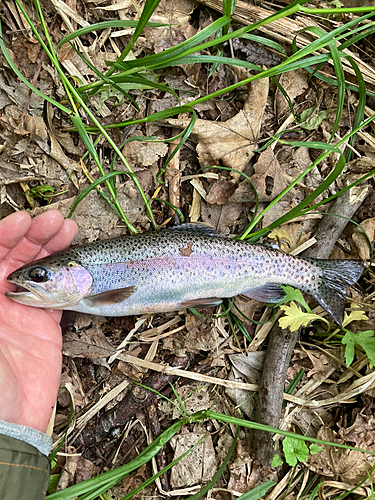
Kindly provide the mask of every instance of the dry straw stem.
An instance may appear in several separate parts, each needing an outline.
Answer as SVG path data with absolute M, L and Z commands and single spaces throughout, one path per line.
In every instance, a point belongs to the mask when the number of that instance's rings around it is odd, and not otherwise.
M 320 26 L 320 24 L 314 21 L 312 16 L 300 16 L 296 15 L 294 19 L 286 17 L 274 21 L 270 24 L 257 28 L 268 37 L 286 43 L 291 44 L 296 36 L 296 43 L 299 48 L 307 47 L 313 40 L 304 34 L 299 34 L 300 30 L 313 26 Z M 274 12 L 255 5 L 251 5 L 241 0 L 237 0 L 235 12 L 232 16 L 232 19 L 241 23 L 247 25 L 260 21 L 275 13 Z M 365 81 L 370 84 L 375 85 L 375 72 L 373 68 L 365 63 L 354 53 L 347 49 L 342 52 L 352 57 L 357 64 Z M 197 0 L 201 3 L 217 11 L 222 13 L 222 0 Z M 344 70 L 353 75 L 356 74 L 346 58 L 341 58 Z M 327 53 L 326 48 L 315 53 Z M 328 62 L 332 65 L 332 60 Z M 312 37 L 314 34 L 309 33 Z
M 251 391 L 258 391 L 259 386 L 255 384 L 242 383 L 209 376 L 157 363 L 144 360 L 127 354 L 121 353 L 118 358 L 133 365 L 152 370 L 169 375 L 175 375 L 204 383 L 209 383 L 235 389 L 241 389 Z M 344 392 L 332 398 L 324 400 L 309 400 L 284 393 L 283 398 L 288 401 L 298 405 L 313 408 L 321 407 L 335 404 L 352 402 L 356 396 L 375 387 L 375 372 L 356 381 Z
M 241 389 L 254 392 L 258 391 L 259 386 L 256 384 L 251 384 L 236 382 L 209 376 L 145 360 L 123 353 L 119 353 L 117 358 L 134 366 L 148 369 L 169 375 L 175 375 L 204 383 L 208 383 L 236 389 Z M 349 403 L 353 402 L 355 397 L 375 387 L 375 372 L 355 381 L 347 390 L 333 398 L 322 400 L 309 400 L 305 398 L 297 397 L 303 394 L 307 388 L 309 393 L 316 389 L 322 383 L 322 379 L 310 387 L 309 383 L 294 396 L 284 393 L 283 398 L 290 402 L 303 407 L 316 408 L 343 403 Z M 123 390 L 128 386 L 129 381 L 125 380 L 113 389 L 77 420 L 76 425 L 71 427 L 68 431 L 68 436 L 76 429 L 78 432 L 74 439 L 79 435 L 90 419 L 94 416 Z M 54 444 L 55 448 L 63 438 L 63 433 Z
M 300 481 L 301 474 L 300 473 L 301 469 L 301 465 L 297 465 L 296 467 L 290 469 L 286 475 L 278 482 L 272 490 L 270 494 L 264 500 L 276 500 L 282 493 L 286 488 L 289 492 L 293 490 L 294 485 Z

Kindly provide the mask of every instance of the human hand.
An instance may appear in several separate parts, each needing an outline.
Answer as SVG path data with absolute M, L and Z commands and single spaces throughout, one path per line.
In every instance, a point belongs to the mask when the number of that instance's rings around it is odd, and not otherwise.
M 54 406 L 59 385 L 62 362 L 62 340 L 60 322 L 62 312 L 57 310 L 37 308 L 16 303 L 3 293 L 16 290 L 16 286 L 7 282 L 6 278 L 12 272 L 25 264 L 69 247 L 77 232 L 77 227 L 74 221 L 64 219 L 61 213 L 55 210 L 50 210 L 32 219 L 27 212 L 14 213 L 0 221 L 0 420 L 28 426 L 45 432 Z

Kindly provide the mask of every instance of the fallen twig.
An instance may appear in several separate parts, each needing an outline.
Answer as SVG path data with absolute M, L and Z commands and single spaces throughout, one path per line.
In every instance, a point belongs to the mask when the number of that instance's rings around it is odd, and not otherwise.
M 292 332 L 282 329 L 277 322 L 276 322 L 269 335 L 269 342 L 264 364 L 265 367 L 272 367 L 272 369 L 264 369 L 259 388 L 258 403 L 256 407 L 255 417 L 255 421 L 273 427 L 279 427 L 284 396 L 284 387 L 287 371 L 299 334 L 299 330 Z M 270 466 L 275 453 L 273 442 L 273 434 L 263 431 L 255 431 L 253 441 L 253 451 L 260 462 L 264 466 Z

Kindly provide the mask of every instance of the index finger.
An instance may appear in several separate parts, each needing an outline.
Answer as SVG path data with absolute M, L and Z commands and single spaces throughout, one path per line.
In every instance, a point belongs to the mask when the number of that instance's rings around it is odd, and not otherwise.
M 29 229 L 22 239 L 15 244 L 9 251 L 5 257 L 5 259 L 14 269 L 34 260 L 36 256 L 44 245 L 59 231 L 64 222 L 64 218 L 60 211 L 54 210 L 48 210 L 33 218 Z M 14 227 L 10 230 L 15 231 Z
M 31 216 L 25 211 L 19 211 L 11 214 L 0 221 L 0 263 L 8 253 L 30 229 L 31 223 Z

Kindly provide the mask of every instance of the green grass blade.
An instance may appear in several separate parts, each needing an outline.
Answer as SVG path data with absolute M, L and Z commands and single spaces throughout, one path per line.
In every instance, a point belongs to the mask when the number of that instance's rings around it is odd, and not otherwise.
M 333 139 L 338 129 L 344 107 L 345 93 L 345 78 L 344 71 L 341 60 L 340 53 L 337 48 L 335 42 L 332 42 L 329 46 L 336 76 L 337 82 L 338 93 L 337 94 L 337 108 L 335 120 L 332 131 L 330 140 Z
M 237 0 L 223 0 L 223 13 L 226 17 L 231 18 L 232 15 L 234 14 L 237 2 Z
M 134 33 L 132 37 L 131 43 L 131 47 L 132 47 L 149 21 L 150 18 L 156 9 L 160 2 L 160 0 L 146 0 L 142 13 Z
M 67 218 L 71 218 L 76 208 L 81 201 L 94 189 L 102 183 L 118 175 L 128 174 L 128 172 L 124 171 L 115 171 L 104 175 L 99 178 L 93 182 L 80 193 L 77 197 L 67 217 Z
M 303 215 L 323 205 L 332 201 L 339 196 L 350 189 L 358 185 L 365 180 L 370 178 L 374 176 L 375 174 L 375 169 L 374 169 L 369 172 L 349 185 L 344 188 L 333 195 L 312 206 L 311 207 L 301 211 L 297 216 Z
M 103 130 L 118 128 L 122 128 L 127 126 L 144 123 L 150 123 L 155 121 L 162 120 L 181 113 L 193 113 L 194 109 L 187 105 L 184 105 L 179 107 L 175 107 L 158 112 L 152 114 L 144 118 L 129 120 L 109 125 L 103 126 Z M 97 133 L 99 129 L 97 127 L 89 126 L 85 126 L 87 133 Z M 72 131 L 75 129 L 69 129 L 68 127 L 67 131 Z
M 320 186 L 315 190 L 304 200 L 287 214 L 281 217 L 267 227 L 252 234 L 252 237 L 258 238 L 268 232 L 272 229 L 290 220 L 295 217 L 302 215 L 312 209 L 316 208 L 329 201 L 368 178 L 374 175 L 375 169 L 373 170 L 339 192 L 308 209 L 305 209 L 307 205 L 313 202 L 315 198 L 325 190 L 341 173 L 345 165 L 345 157 L 341 154 L 340 158 L 336 166 L 333 170 Z M 345 136 L 336 144 L 337 148 L 348 140 L 355 134 L 375 120 L 375 114 L 374 114 Z M 329 154 L 329 150 L 318 157 L 309 168 L 298 177 L 298 182 L 309 171 L 321 161 Z M 281 199 L 281 198 L 289 188 L 278 196 L 271 204 L 274 204 Z M 241 237 L 242 239 L 249 234 L 248 228 Z M 293 185 L 295 185 L 295 181 L 293 181 Z M 262 215 L 260 213 L 259 219 Z M 258 222 L 258 217 L 256 222 Z
M 79 134 L 83 141 L 87 150 L 92 157 L 96 163 L 100 163 L 100 160 L 97 152 L 94 146 L 89 137 L 85 128 L 79 115 L 73 115 L 72 114 L 71 119 L 76 130 Z
M 36 8 L 40 21 L 45 38 L 46 38 L 49 49 L 54 61 L 58 61 L 52 41 L 50 35 L 47 25 L 44 18 L 39 0 L 34 0 L 34 4 Z M 17 0 L 18 5 L 19 1 Z
M 318 188 L 317 188 L 295 207 L 267 227 L 253 234 L 252 237 L 262 235 L 274 228 L 294 218 L 299 211 L 305 208 L 335 180 L 342 171 L 345 165 L 345 159 L 338 147 L 330 144 L 318 143 L 308 143 L 294 142 L 287 144 L 299 145 L 296 147 L 306 147 L 307 144 L 311 144 L 311 147 L 315 149 L 326 149 L 327 151 L 321 155 L 279 195 L 261 212 L 247 228 L 241 236 L 240 239 L 246 239 L 250 233 L 253 227 L 257 225 L 265 214 L 293 187 L 323 159 L 331 152 L 333 151 L 340 154 L 340 158 L 336 166 Z
M 287 56 L 287 54 L 284 48 L 278 43 L 272 40 L 256 35 L 245 33 L 242 37 L 246 39 L 269 47 L 285 56 Z
M 307 71 L 313 76 L 320 80 L 325 82 L 331 85 L 337 86 L 337 80 L 334 78 L 327 77 L 327 76 L 317 71 L 309 66 L 305 66 L 306 71 Z M 359 92 L 359 88 L 352 84 L 345 83 L 345 88 L 354 92 Z M 375 93 L 372 92 L 366 89 L 366 95 L 375 98 Z
M 124 75 L 125 76 L 116 75 L 108 79 L 107 78 L 107 83 L 111 85 L 115 86 L 115 83 L 129 83 L 131 84 L 136 83 L 148 88 L 155 88 L 164 92 L 172 94 L 177 100 L 180 104 L 180 99 L 174 90 L 170 87 L 166 85 L 155 82 L 140 75 L 133 74 L 135 75 L 128 76 Z M 122 87 L 115 87 L 118 88 Z
M 164 173 L 168 165 L 173 158 L 183 145 L 186 141 L 190 135 L 193 129 L 196 122 L 196 113 L 197 112 L 193 111 L 191 119 L 188 125 L 184 131 L 183 135 L 175 148 L 167 159 L 163 167 L 164 168 L 159 169 L 159 170 L 157 174 L 157 180 Z
M 286 436 L 303 441 L 326 445 L 339 448 L 359 451 L 368 455 L 375 455 L 375 451 L 366 450 L 342 444 L 326 441 L 311 437 L 286 431 L 250 421 L 215 412 L 210 410 L 207 410 L 203 412 L 205 418 L 213 419 L 221 422 L 257 430 L 274 433 L 282 436 Z M 197 412 L 190 417 L 192 418 L 197 418 L 200 412 Z
M 364 38 L 368 38 L 372 36 L 374 34 L 375 30 L 375 26 L 371 27 L 371 25 L 365 24 L 350 32 L 350 34 L 353 33 L 353 35 L 344 42 L 337 48 L 342 51 L 344 51 L 343 50 L 356 44 L 361 40 Z
M 360 126 L 363 119 L 366 103 L 366 99 L 367 95 L 365 82 L 362 74 L 358 66 L 354 60 L 351 56 L 347 56 L 347 59 L 353 68 L 358 82 L 359 96 L 355 119 L 353 124 L 353 128 L 355 129 Z M 356 141 L 356 134 L 353 134 L 349 141 L 350 146 L 354 146 Z M 352 152 L 349 147 L 346 156 L 347 162 L 349 162 L 351 157 Z
M 160 0 L 146 0 L 143 8 L 142 13 L 134 33 L 131 39 L 119 57 L 117 61 L 119 63 L 125 60 L 125 59 L 130 52 L 136 41 L 144 28 L 148 22 L 151 16 L 160 2 Z M 111 76 L 116 69 L 112 66 L 105 75 L 107 77 Z
M 191 50 L 195 51 L 199 50 L 199 44 L 204 40 L 212 36 L 226 24 L 227 24 L 230 19 L 224 16 L 215 21 L 205 28 L 190 38 L 173 47 L 169 48 L 158 54 L 149 55 L 139 59 L 128 61 L 123 66 L 126 70 L 132 68 L 144 68 L 151 69 L 156 66 L 165 62 L 170 62 L 174 59 L 183 55 Z M 224 37 L 220 37 L 218 40 Z
M 162 446 L 170 440 L 179 430 L 182 426 L 193 420 L 196 421 L 192 416 L 188 418 L 180 420 L 171 426 L 159 436 L 148 446 L 133 460 L 129 463 L 119 467 L 114 470 L 106 472 L 97 477 L 92 478 L 85 481 L 69 487 L 63 490 L 49 496 L 49 500 L 68 500 L 76 496 L 98 491 L 98 488 L 105 487 L 102 491 L 106 491 L 110 487 L 115 484 L 128 474 L 145 464 L 159 452 Z
M 375 7 L 364 7 L 366 8 L 359 7 L 337 8 L 307 8 L 301 6 L 300 11 L 305 13 L 326 15 L 329 14 L 343 14 L 348 13 L 353 15 L 356 14 L 360 14 L 367 11 L 374 11 Z
M 222 18 L 203 30 L 193 37 L 185 42 L 165 51 L 161 54 L 157 54 L 149 56 L 133 61 L 127 61 L 124 66 L 126 75 L 139 71 L 139 68 L 146 69 L 153 69 L 161 65 L 169 65 L 171 61 L 179 56 L 184 57 L 195 52 L 201 51 L 213 46 L 222 44 L 223 42 L 253 30 L 260 26 L 266 25 L 275 20 L 298 11 L 301 5 L 296 1 L 285 8 L 263 20 L 231 33 L 200 45 L 196 45 L 199 41 L 198 37 L 207 29 L 212 29 L 215 23 L 221 22 L 224 25 L 226 21 Z M 271 70 L 276 72 L 272 75 L 278 75 L 283 66 L 299 60 L 308 55 L 312 52 L 320 49 L 332 42 L 332 38 L 339 35 L 353 26 L 373 15 L 371 11 L 370 13 L 363 16 L 335 29 L 333 31 L 314 41 L 306 47 L 302 48 L 285 61 Z M 259 74 L 255 76 L 221 90 L 209 95 L 196 100 L 192 105 L 199 103 L 233 90 L 251 81 L 260 77 Z M 95 82 L 79 90 L 83 91 L 102 85 L 102 82 Z M 269 70 L 262 73 L 262 77 L 270 76 Z M 193 38 L 194 42 L 189 49 L 189 45 Z M 217 24 L 216 28 L 220 29 L 222 26 Z
M 333 63 L 336 77 L 338 90 L 337 97 L 337 108 L 336 113 L 335 120 L 332 131 L 330 141 L 334 138 L 334 136 L 338 129 L 342 114 L 344 106 L 345 92 L 345 77 L 340 55 L 343 53 L 339 51 L 336 45 L 336 40 L 328 44 Z M 302 32 L 312 32 L 321 38 L 327 34 L 320 28 L 314 26 L 314 27 L 305 28 Z
M 97 152 L 91 141 L 87 132 L 83 124 L 79 115 L 75 115 L 70 118 L 83 141 L 87 149 L 97 165 L 101 173 L 104 174 L 103 166 L 102 168 L 99 157 Z M 120 216 L 121 217 L 131 233 L 135 234 L 137 231 L 135 227 L 131 224 L 124 212 L 115 194 L 109 181 L 105 179 L 106 185 L 113 199 L 113 202 Z
M 232 319 L 241 333 L 246 338 L 249 343 L 251 343 L 252 339 L 245 327 L 242 320 L 235 314 L 231 311 L 230 314 L 231 319 Z M 236 306 L 235 303 L 234 306 Z M 228 315 L 227 318 L 228 320 Z
M 270 488 L 276 485 L 275 481 L 269 480 L 259 485 L 247 492 L 240 496 L 237 500 L 257 500 L 265 496 L 265 495 Z
M 136 102 L 128 93 L 115 83 L 108 79 L 77 49 L 74 45 L 70 43 L 70 45 L 75 52 L 94 73 L 101 79 L 105 81 L 110 85 L 114 87 L 117 91 L 127 97 L 131 101 L 137 112 L 139 112 L 139 108 Z M 85 95 L 81 97 L 86 100 L 87 96 Z
M 154 197 L 150 199 L 150 203 L 151 205 L 152 201 L 157 201 L 165 204 L 172 209 L 179 218 L 181 223 L 185 222 L 185 218 L 181 210 L 170 202 L 166 200 L 155 197 Z
M 353 26 L 373 15 L 372 11 L 371 13 L 365 15 L 333 30 L 333 31 L 314 41 L 306 47 L 302 48 L 282 63 L 259 74 L 232 85 L 226 88 L 198 99 L 190 103 L 191 106 L 204 102 L 213 98 L 216 98 L 225 93 L 230 92 L 257 79 L 277 75 L 282 71 L 285 66 L 298 61 L 312 52 L 321 49 L 330 43 L 332 39 Z M 298 11 L 300 5 L 297 6 L 297 2 L 293 2 L 288 8 L 290 13 Z M 274 20 L 275 14 L 261 21 L 262 25 L 268 24 L 271 20 Z M 212 42 L 208 42 L 200 46 L 196 50 L 202 50 L 212 45 Z M 237 30 L 229 35 L 239 36 L 237 32 L 246 32 L 241 30 Z M 257 27 L 259 22 L 252 24 L 252 30 L 256 25 Z M 247 31 L 250 31 L 250 28 L 246 27 Z M 320 56 L 316 56 L 318 61 Z M 375 8 L 370 9 L 374 10 Z
M 127 20 L 117 20 L 113 19 L 113 20 L 96 23 L 79 29 L 68 35 L 63 38 L 57 45 L 57 50 L 64 44 L 69 42 L 75 38 L 90 33 L 94 31 L 103 30 L 109 28 L 122 28 L 126 27 L 135 28 L 139 25 L 139 21 Z M 163 23 L 149 22 L 146 23 L 146 27 L 157 27 L 170 26 Z
M 295 207 L 265 228 L 253 234 L 252 236 L 260 236 L 279 226 L 280 225 L 290 221 L 305 208 L 317 198 L 322 192 L 326 190 L 328 186 L 332 184 L 341 173 L 345 166 L 345 157 L 341 156 L 335 167 L 322 184 L 311 193 L 301 202 Z M 308 168 L 309 172 L 312 166 L 314 166 L 321 161 L 324 157 L 328 155 L 328 152 L 320 156 L 318 161 Z M 279 199 L 275 199 L 273 205 L 277 203 L 285 193 L 282 193 Z M 268 209 L 264 211 L 259 217 L 260 219 Z M 293 181 L 293 187 L 295 184 Z
M 199 440 L 196 444 L 173 461 L 168 465 L 159 471 L 155 475 L 143 482 L 143 483 L 120 499 L 118 500 L 129 500 L 132 498 L 145 488 L 154 482 L 158 478 L 164 474 L 191 452 L 199 443 Z

